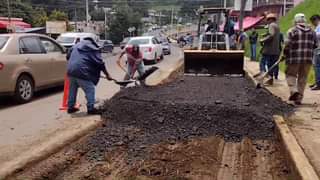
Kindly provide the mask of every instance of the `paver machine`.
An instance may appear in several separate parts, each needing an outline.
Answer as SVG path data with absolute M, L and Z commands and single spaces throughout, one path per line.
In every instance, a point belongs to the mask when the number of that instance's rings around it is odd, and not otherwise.
M 245 73 L 243 68 L 244 64 L 244 50 L 236 50 L 231 43 L 235 41 L 226 33 L 219 31 L 220 29 L 219 23 L 216 30 L 212 31 L 208 31 L 200 32 L 201 21 L 204 15 L 214 14 L 218 18 L 217 22 L 220 22 L 220 18 L 225 14 L 225 21 L 229 18 L 228 14 L 230 9 L 220 8 L 201 8 L 198 12 L 199 17 L 198 34 L 198 41 L 195 49 L 191 50 L 184 50 L 184 67 L 186 75 L 190 74 L 195 75 L 239 75 L 244 76 Z

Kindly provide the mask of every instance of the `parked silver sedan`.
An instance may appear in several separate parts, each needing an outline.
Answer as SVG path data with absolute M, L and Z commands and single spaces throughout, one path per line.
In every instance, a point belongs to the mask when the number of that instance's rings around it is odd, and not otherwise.
M 54 40 L 47 36 L 36 34 L 12 34 L 0 34 L 0 95 L 13 95 L 18 103 L 25 103 L 31 100 L 35 91 L 63 84 L 65 73 L 66 75 L 66 56 L 65 49 Z

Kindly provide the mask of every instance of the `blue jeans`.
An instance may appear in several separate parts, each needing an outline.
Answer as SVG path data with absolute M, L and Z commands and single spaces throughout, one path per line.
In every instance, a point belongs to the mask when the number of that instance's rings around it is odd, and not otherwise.
M 279 57 L 279 55 L 263 55 L 260 63 L 260 71 L 262 72 L 266 72 L 266 66 L 267 66 L 269 70 L 277 61 Z M 278 78 L 279 70 L 279 65 L 276 66 L 276 67 L 272 69 L 269 73 L 269 76 L 273 77 L 271 78 L 276 78 L 276 79 Z
M 256 49 L 257 45 L 254 43 L 255 44 L 251 44 L 250 48 L 251 46 L 251 60 L 254 60 L 255 62 L 256 58 Z
M 266 72 L 267 60 L 268 58 L 264 55 L 263 55 L 260 61 L 259 65 L 260 69 L 261 74 L 262 73 Z
M 78 89 L 80 87 L 85 93 L 86 98 L 87 102 L 87 110 L 89 111 L 93 109 L 94 109 L 95 99 L 95 87 L 94 83 L 90 81 L 77 78 L 69 76 L 70 85 L 69 88 L 68 107 L 69 109 L 74 107 L 76 102 Z
M 141 76 L 145 73 L 145 69 L 143 61 L 141 62 L 139 64 L 135 65 L 136 67 L 134 68 L 136 68 L 134 71 L 132 64 L 131 66 L 128 62 L 127 65 L 127 73 L 124 79 L 126 80 L 130 79 L 129 74 L 132 78 L 137 70 L 139 74 L 139 76 Z
M 315 54 L 314 59 L 315 57 L 314 62 L 314 67 L 315 75 L 316 85 L 319 86 L 320 86 L 320 54 Z

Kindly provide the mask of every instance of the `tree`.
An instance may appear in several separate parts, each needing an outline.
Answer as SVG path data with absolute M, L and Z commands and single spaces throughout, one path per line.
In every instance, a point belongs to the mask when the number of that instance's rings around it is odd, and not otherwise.
M 100 9 L 95 10 L 90 13 L 91 17 L 92 20 L 95 21 L 104 21 L 105 15 L 103 8 L 98 8 Z
M 15 0 L 17 1 L 10 1 L 11 12 L 11 16 L 14 17 L 23 18 L 24 21 L 28 23 L 32 24 L 33 18 L 33 17 L 35 13 L 32 7 L 30 4 L 21 2 L 20 0 Z M 8 13 L 7 4 L 5 3 L 0 3 L 0 16 L 8 17 Z
M 48 18 L 49 21 L 68 21 L 68 17 L 66 13 L 62 12 L 63 11 L 54 10 L 54 12 L 53 10 Z
M 36 9 L 37 12 L 33 17 L 32 25 L 37 27 L 41 27 L 46 25 L 46 21 L 48 20 L 47 12 L 42 8 L 38 8 L 40 9 Z
M 142 24 L 141 20 L 142 16 L 139 11 L 133 11 L 133 9 L 128 6 L 129 5 L 124 3 L 120 3 L 115 6 L 114 5 L 113 11 L 115 11 L 114 17 L 111 22 L 110 25 L 110 38 L 113 42 L 118 43 L 122 41 L 122 38 L 129 35 L 128 31 L 129 27 L 135 27 L 137 30 L 142 28 Z M 134 33 L 136 34 L 139 32 L 137 31 Z

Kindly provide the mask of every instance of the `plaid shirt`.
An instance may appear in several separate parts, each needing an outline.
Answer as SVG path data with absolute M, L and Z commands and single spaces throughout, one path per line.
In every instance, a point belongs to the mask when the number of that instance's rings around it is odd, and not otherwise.
M 285 44 L 284 53 L 284 54 L 286 58 L 286 63 L 289 64 L 311 64 L 312 62 L 314 49 L 317 47 L 317 41 L 316 34 L 311 28 L 306 25 L 302 24 L 298 24 L 292 28 L 288 31 L 288 38 Z

